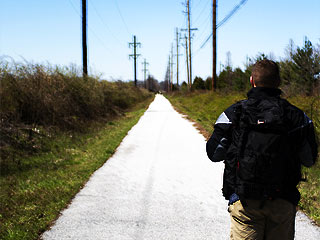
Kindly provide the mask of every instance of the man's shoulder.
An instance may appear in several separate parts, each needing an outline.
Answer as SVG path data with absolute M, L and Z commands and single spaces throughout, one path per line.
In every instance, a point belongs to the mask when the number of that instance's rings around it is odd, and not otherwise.
M 281 100 L 284 106 L 286 111 L 290 114 L 296 115 L 295 116 L 295 118 L 298 114 L 299 115 L 303 116 L 304 115 L 304 111 L 299 108 L 296 106 L 290 103 L 287 99 L 281 98 Z
M 234 123 L 237 118 L 238 113 L 240 113 L 242 104 L 246 102 L 248 100 L 246 99 L 242 100 L 241 100 L 235 103 L 230 106 L 222 113 L 221 114 L 217 120 L 216 124 L 222 123 L 226 124 L 230 124 Z
M 242 99 L 244 100 L 241 100 L 233 104 L 227 108 L 224 112 L 229 114 L 233 113 L 236 113 L 241 107 L 241 106 L 247 102 L 247 99 Z
M 309 118 L 305 113 L 305 112 L 296 106 L 290 103 L 288 100 L 281 98 L 282 101 L 284 105 L 285 110 L 285 114 L 286 118 L 289 122 L 292 128 L 294 128 L 302 126 L 307 125 L 312 122 Z
M 289 102 L 287 99 L 282 99 L 282 101 L 286 102 L 288 109 L 292 110 L 290 111 L 295 111 L 301 113 L 303 113 L 303 111 L 298 107 Z

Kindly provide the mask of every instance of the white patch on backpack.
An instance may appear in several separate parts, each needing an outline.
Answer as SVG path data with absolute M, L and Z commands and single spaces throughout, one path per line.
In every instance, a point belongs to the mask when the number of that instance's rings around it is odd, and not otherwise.
M 223 112 L 219 117 L 216 122 L 215 124 L 232 124 L 226 114 Z

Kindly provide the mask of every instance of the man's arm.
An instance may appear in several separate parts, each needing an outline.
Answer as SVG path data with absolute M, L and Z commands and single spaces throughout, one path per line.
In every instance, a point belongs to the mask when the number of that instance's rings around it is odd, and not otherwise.
M 307 167 L 310 167 L 315 164 L 316 158 L 317 160 L 318 151 L 318 147 L 316 141 L 315 132 L 312 120 L 308 118 L 308 117 L 305 113 L 304 115 L 304 119 L 303 124 L 301 128 L 302 142 L 301 147 L 299 151 L 299 157 L 301 161 L 302 164 Z
M 310 167 L 315 164 L 315 162 L 317 158 L 318 152 L 318 148 L 315 135 L 315 132 L 312 120 L 304 113 L 300 110 L 298 110 L 299 114 L 291 114 L 291 117 L 295 117 L 292 119 L 297 120 L 295 124 L 297 127 L 290 131 L 289 135 L 291 138 L 296 140 L 298 145 L 297 153 L 299 157 L 301 164 L 302 164 L 307 167 Z
M 212 161 L 215 162 L 223 161 L 225 159 L 226 153 L 230 145 L 231 139 L 231 133 L 232 123 L 231 118 L 232 120 L 234 112 L 233 110 L 233 106 L 231 106 L 231 107 L 221 114 L 217 120 L 214 127 L 214 131 L 212 135 L 208 141 L 206 145 L 206 149 L 208 158 Z

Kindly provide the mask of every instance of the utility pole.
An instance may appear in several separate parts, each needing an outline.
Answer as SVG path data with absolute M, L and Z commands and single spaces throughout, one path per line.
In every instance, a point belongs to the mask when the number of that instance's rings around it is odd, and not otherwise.
M 189 48 L 189 58 L 190 70 L 189 68 L 190 74 L 190 86 L 191 88 L 192 80 L 192 65 L 191 48 L 191 36 L 190 19 L 190 0 L 187 0 L 187 6 L 188 22 L 188 32 Z
M 169 53 L 169 78 L 168 89 L 168 93 L 170 89 L 171 91 L 171 80 L 172 76 L 171 72 L 172 74 L 171 67 L 171 56 Z
M 216 47 L 216 0 L 213 0 L 213 6 L 212 10 L 213 14 L 212 20 L 213 18 L 212 25 L 213 34 L 212 32 L 213 39 L 212 37 L 213 41 L 212 43 L 213 45 L 213 57 L 212 74 L 212 90 L 215 91 L 216 89 L 216 81 L 217 83 L 216 76 L 216 58 L 217 54 Z
M 179 50 L 179 37 L 178 28 L 176 28 L 176 45 L 177 43 L 176 47 L 177 52 L 176 57 L 177 55 L 177 87 L 179 90 L 179 55 L 180 57 Z
M 180 29 L 183 31 L 188 31 L 188 47 L 189 55 L 188 53 L 189 61 L 189 65 L 188 76 L 189 80 L 188 82 L 190 86 L 189 85 L 189 90 L 191 90 L 192 78 L 192 56 L 191 45 L 192 47 L 191 40 L 192 36 L 191 35 L 191 31 L 198 30 L 197 28 L 191 28 L 191 24 L 190 15 L 191 15 L 190 10 L 190 0 L 187 0 L 186 6 L 187 10 L 185 13 L 187 14 L 187 29 Z
M 192 89 L 190 87 L 190 76 L 189 67 L 188 48 L 187 36 L 185 34 L 185 43 L 186 53 L 186 57 L 187 73 L 188 86 L 188 90 Z
M 134 59 L 134 80 L 136 88 L 137 86 L 137 77 L 136 72 L 137 74 L 137 70 L 136 61 L 138 56 L 139 58 L 140 54 L 137 54 L 136 50 L 137 46 L 141 46 L 141 44 L 139 41 L 137 44 L 136 40 L 136 36 L 134 34 L 134 38 L 133 43 L 129 43 L 129 47 L 130 49 L 131 45 L 133 45 L 134 53 L 129 55 L 129 57 L 133 57 Z
M 149 88 L 152 92 L 153 90 L 153 77 L 152 79 L 149 73 L 148 78 L 149 80 L 150 78 L 150 84 Z
M 173 44 L 172 42 L 171 49 L 171 92 L 173 89 L 173 63 L 174 65 L 173 60 Z
M 87 0 L 82 0 L 82 46 L 83 64 L 83 77 L 85 77 L 88 75 L 87 60 Z
M 168 68 L 169 68 L 168 71 L 169 69 L 168 78 L 167 91 L 169 92 L 170 89 L 170 85 L 171 79 L 170 80 L 171 74 L 171 68 L 170 70 L 171 63 L 171 59 L 170 58 L 171 58 L 169 54 L 169 61 Z
M 147 70 L 148 72 L 147 65 L 149 65 L 149 64 L 146 60 L 145 58 L 143 64 L 142 62 L 143 66 L 143 70 L 142 70 L 144 73 L 144 82 L 146 90 L 147 88 L 147 83 L 146 78 L 147 80 L 146 76 Z

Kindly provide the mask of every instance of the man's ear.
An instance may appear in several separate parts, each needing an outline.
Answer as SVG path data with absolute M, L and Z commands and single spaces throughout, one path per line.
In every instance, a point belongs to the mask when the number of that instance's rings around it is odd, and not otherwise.
M 252 76 L 250 76 L 250 82 L 252 87 L 254 87 L 255 86 L 254 81 Z

